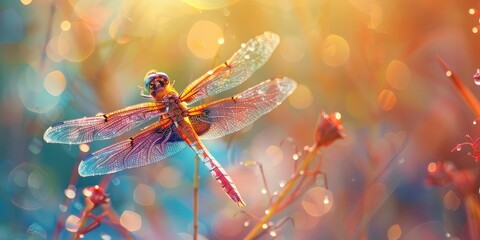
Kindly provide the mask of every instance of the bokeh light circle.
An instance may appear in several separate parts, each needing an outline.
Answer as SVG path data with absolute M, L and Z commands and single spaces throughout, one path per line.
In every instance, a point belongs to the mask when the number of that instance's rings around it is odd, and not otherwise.
M 203 59 L 208 59 L 213 58 L 216 54 L 220 46 L 218 43 L 218 39 L 223 37 L 223 32 L 221 28 L 216 24 L 212 22 L 203 20 L 195 23 L 190 30 L 187 37 L 187 45 L 189 50 L 196 56 Z
M 301 203 L 303 208 L 308 214 L 312 216 L 317 217 L 321 216 L 328 212 L 331 208 L 333 203 L 333 197 L 330 191 L 326 190 L 325 188 L 319 187 L 314 187 L 307 191 Z
M 62 72 L 58 71 L 53 71 L 46 75 L 44 82 L 44 86 L 47 92 L 54 96 L 58 96 L 65 90 L 66 86 L 66 82 L 65 77 Z
M 301 39 L 297 37 L 284 37 L 281 42 L 279 48 L 279 49 L 281 55 L 286 61 L 291 62 L 295 62 L 301 60 L 305 55 L 306 50 L 306 46 L 305 42 Z
M 397 102 L 397 98 L 395 94 L 391 91 L 385 89 L 381 91 L 378 97 L 378 102 L 382 110 L 387 111 L 388 111 L 392 110 L 395 106 Z
M 69 31 L 62 31 L 58 38 L 58 49 L 60 54 L 66 59 L 72 62 L 81 62 L 88 58 L 95 50 L 95 37 L 90 27 L 82 22 L 71 22 Z
M 26 109 L 32 112 L 39 113 L 44 113 L 48 112 L 54 108 L 59 102 L 60 98 L 49 93 L 45 88 L 43 84 L 44 74 L 38 72 L 29 66 L 28 66 L 25 71 L 20 77 L 17 83 L 18 94 L 20 98 Z
M 304 109 L 310 106 L 313 100 L 313 95 L 310 89 L 306 86 L 302 84 L 299 84 L 294 92 L 290 95 L 288 99 L 290 104 L 295 108 L 298 109 Z
M 342 65 L 349 59 L 350 53 L 350 48 L 348 43 L 345 39 L 340 36 L 332 34 L 328 36 L 323 40 L 321 50 L 321 54 L 323 62 L 327 65 L 333 67 L 337 67 Z
M 399 90 L 402 90 L 406 88 L 410 82 L 411 76 L 410 70 L 408 66 L 404 63 L 400 61 L 396 60 L 393 60 L 388 66 L 386 72 L 386 77 L 389 84 L 393 87 Z
M 22 163 L 13 169 L 8 176 L 7 187 L 7 191 L 11 202 L 20 208 L 27 210 L 35 210 L 41 208 L 48 199 L 50 197 L 51 191 L 50 181 L 47 173 L 38 166 L 30 163 Z

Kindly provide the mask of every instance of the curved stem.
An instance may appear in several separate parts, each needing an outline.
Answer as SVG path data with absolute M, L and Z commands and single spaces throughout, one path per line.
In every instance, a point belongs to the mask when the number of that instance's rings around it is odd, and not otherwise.
M 265 224 L 276 214 L 281 210 L 280 205 L 281 207 L 283 201 L 289 193 L 297 183 L 298 181 L 306 171 L 310 165 L 313 160 L 315 159 L 315 155 L 318 150 L 320 146 L 315 144 L 311 147 L 310 151 L 303 162 L 301 164 L 298 171 L 290 181 L 286 185 L 283 190 L 264 216 L 255 226 L 248 234 L 244 239 L 253 239 L 262 229 L 264 224 Z

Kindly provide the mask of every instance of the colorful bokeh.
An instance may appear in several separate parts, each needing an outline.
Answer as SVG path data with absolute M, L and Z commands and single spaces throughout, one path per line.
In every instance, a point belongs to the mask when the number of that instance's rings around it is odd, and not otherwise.
M 479 116 L 472 101 L 464 102 L 465 94 L 452 79 L 460 80 L 475 98 L 479 95 L 480 42 L 479 27 L 480 5 L 479 1 L 377 0 L 312 0 L 296 1 L 278 0 L 125 0 L 111 1 L 89 0 L 2 0 L 0 7 L 0 239 L 115 239 L 131 237 L 135 239 L 193 239 L 196 222 L 198 226 L 198 239 L 244 239 L 258 225 L 259 239 L 480 239 L 479 169 L 477 163 L 480 154 L 479 125 L 473 123 Z M 269 61 L 241 86 L 207 99 L 204 103 L 230 96 L 273 77 L 286 76 L 297 81 L 297 89 L 284 103 L 241 131 L 205 144 L 234 180 L 247 205 L 240 208 L 229 199 L 204 167 L 200 166 L 198 224 L 193 218 L 194 152 L 188 149 L 158 163 L 108 176 L 78 177 L 77 164 L 88 153 L 137 133 L 140 129 L 112 140 L 76 145 L 47 144 L 43 139 L 44 131 L 55 122 L 110 112 L 137 103 L 148 101 L 140 96 L 144 75 L 152 69 L 168 73 L 179 92 L 195 79 L 226 60 L 244 43 L 267 30 L 280 36 L 281 42 Z M 323 145 L 313 158 L 315 170 L 299 169 L 318 140 L 318 116 L 341 118 L 345 138 Z M 308 184 L 289 196 L 278 212 L 273 207 L 292 178 L 305 178 Z M 263 223 L 260 219 L 272 215 Z

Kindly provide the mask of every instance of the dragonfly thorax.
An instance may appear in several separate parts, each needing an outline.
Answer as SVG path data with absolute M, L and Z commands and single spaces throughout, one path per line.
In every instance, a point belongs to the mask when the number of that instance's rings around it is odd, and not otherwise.
M 185 104 L 181 102 L 181 100 L 179 96 L 176 92 L 171 92 L 164 95 L 162 100 L 167 108 L 168 113 L 167 115 L 175 121 L 179 121 L 187 116 L 188 112 L 187 108 Z

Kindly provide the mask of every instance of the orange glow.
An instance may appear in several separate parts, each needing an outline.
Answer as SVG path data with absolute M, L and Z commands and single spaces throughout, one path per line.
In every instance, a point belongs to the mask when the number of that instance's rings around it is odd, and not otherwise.
M 313 96 L 311 90 L 306 86 L 302 84 L 299 84 L 294 92 L 290 95 L 288 99 L 290 103 L 294 108 L 299 109 L 305 109 L 310 106 L 313 100 Z
M 332 206 L 332 200 L 331 202 L 332 197 L 331 193 L 327 190 L 323 188 L 319 187 L 315 187 L 309 190 L 308 190 L 303 199 L 302 202 L 303 209 L 309 214 L 315 217 L 322 216 L 330 210 Z
M 401 227 L 397 224 L 395 224 L 390 227 L 387 232 L 388 238 L 388 240 L 397 240 L 401 238 L 402 232 Z
M 350 48 L 348 43 L 345 39 L 340 36 L 332 34 L 326 37 L 323 41 L 321 49 L 321 53 L 323 62 L 327 65 L 331 67 L 337 67 L 342 65 L 346 63 L 350 56 Z
M 393 60 L 387 67 L 386 76 L 388 83 L 393 87 L 399 90 L 403 90 L 407 87 L 409 83 L 411 78 L 411 74 L 409 69 L 407 65 L 402 62 L 397 60 Z
M 66 59 L 72 62 L 82 62 L 92 54 L 95 49 L 96 40 L 94 35 L 91 29 L 85 24 L 81 22 L 72 22 L 70 30 L 61 32 L 58 39 L 58 49 L 60 54 Z
M 389 111 L 394 108 L 397 102 L 396 94 L 389 90 L 382 90 L 378 97 L 378 102 L 380 105 L 381 109 L 385 111 Z
M 187 45 L 189 50 L 196 56 L 203 59 L 208 59 L 213 58 L 216 54 L 220 46 L 217 39 L 223 38 L 223 32 L 221 28 L 216 24 L 212 22 L 203 20 L 195 23 L 190 30 L 187 37 Z
M 437 168 L 436 163 L 434 162 L 430 162 L 428 165 L 428 172 L 432 173 L 436 172 Z

